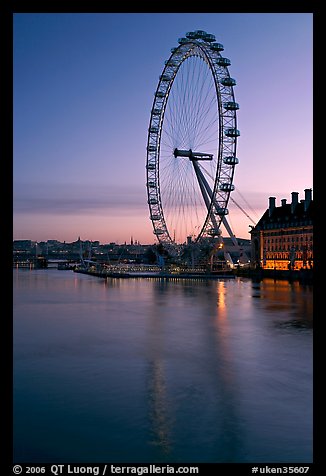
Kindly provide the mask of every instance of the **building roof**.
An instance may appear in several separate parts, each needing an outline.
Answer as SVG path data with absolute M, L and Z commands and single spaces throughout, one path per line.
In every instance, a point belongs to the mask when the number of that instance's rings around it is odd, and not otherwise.
M 252 227 L 251 233 L 262 229 L 271 228 L 269 229 L 275 228 L 294 227 L 312 225 L 313 200 L 311 200 L 308 207 L 306 211 L 304 209 L 304 201 L 298 203 L 292 214 L 291 207 L 292 207 L 291 203 L 282 205 L 278 207 L 274 207 L 270 215 L 269 208 L 266 210 L 257 224 L 253 229 Z

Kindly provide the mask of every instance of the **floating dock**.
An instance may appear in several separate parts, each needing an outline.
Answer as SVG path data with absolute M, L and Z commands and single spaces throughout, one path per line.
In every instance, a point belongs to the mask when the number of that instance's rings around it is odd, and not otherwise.
M 122 272 L 100 271 L 95 271 L 77 268 L 73 270 L 75 272 L 103 278 L 116 278 L 120 279 L 141 278 L 164 279 L 181 279 L 204 280 L 229 279 L 235 278 L 235 275 L 233 271 L 227 271 L 211 273 L 176 273 L 154 272 Z

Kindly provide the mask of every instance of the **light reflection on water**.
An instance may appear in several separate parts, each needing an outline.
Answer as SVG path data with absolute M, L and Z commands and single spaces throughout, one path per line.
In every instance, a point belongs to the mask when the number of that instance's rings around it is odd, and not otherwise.
M 67 271 L 47 270 L 32 271 L 14 270 L 14 354 L 15 462 L 218 462 L 310 462 L 312 458 L 312 288 L 285 281 L 264 280 L 256 283 L 247 279 L 208 281 L 163 281 L 147 279 L 104 280 Z

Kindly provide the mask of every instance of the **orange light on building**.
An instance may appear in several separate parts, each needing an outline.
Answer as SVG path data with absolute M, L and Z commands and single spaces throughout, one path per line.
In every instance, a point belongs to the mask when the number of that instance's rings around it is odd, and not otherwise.
M 311 196 L 311 189 L 305 189 L 305 200 L 298 201 L 298 192 L 292 192 L 292 203 L 286 205 L 286 199 L 282 199 L 282 205 L 276 208 L 275 201 L 275 197 L 270 197 L 269 203 L 269 207 L 255 227 L 251 229 L 252 243 L 252 260 L 253 266 L 259 265 L 260 269 L 289 270 L 313 269 L 313 233 L 312 210 L 313 202 Z

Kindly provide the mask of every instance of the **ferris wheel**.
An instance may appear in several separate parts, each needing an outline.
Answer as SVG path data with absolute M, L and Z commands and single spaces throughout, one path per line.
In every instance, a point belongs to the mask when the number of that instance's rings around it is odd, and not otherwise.
M 230 193 L 234 190 L 233 179 L 235 167 L 239 161 L 236 155 L 237 138 L 241 134 L 237 128 L 236 112 L 239 108 L 234 95 L 235 80 L 229 74 L 228 67 L 231 63 L 229 59 L 222 56 L 223 45 L 216 42 L 215 36 L 199 29 L 178 40 L 179 46 L 171 49 L 171 53 L 160 76 L 152 107 L 148 132 L 146 169 L 147 177 L 147 194 L 150 216 L 153 226 L 153 232 L 161 243 L 185 243 L 190 236 L 192 241 L 196 242 L 209 237 L 219 236 L 221 222 L 226 220 L 227 210 Z

